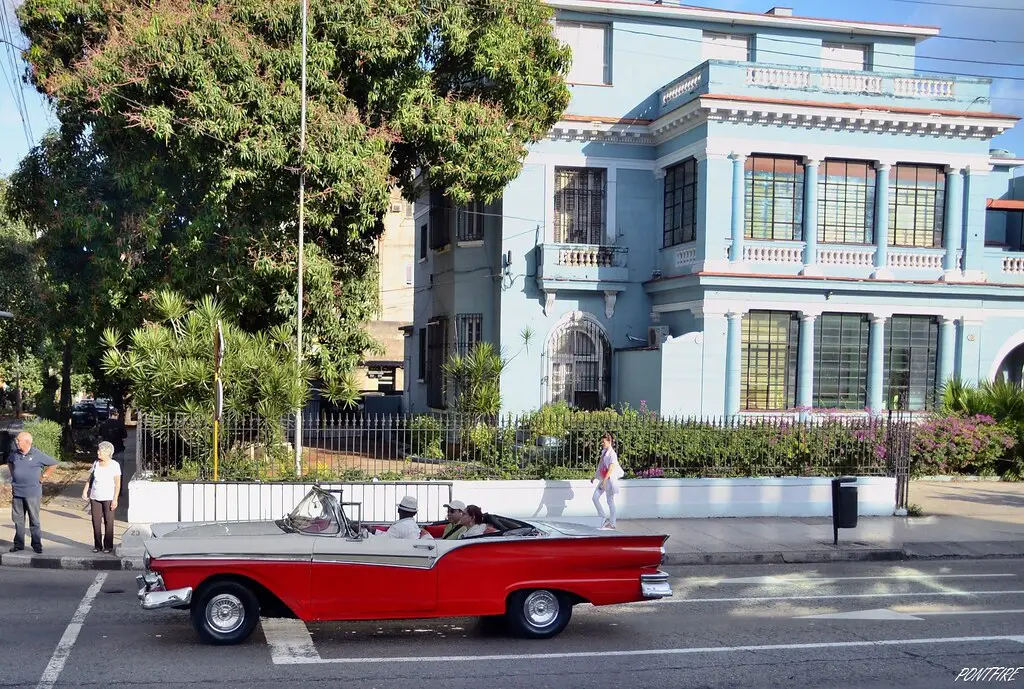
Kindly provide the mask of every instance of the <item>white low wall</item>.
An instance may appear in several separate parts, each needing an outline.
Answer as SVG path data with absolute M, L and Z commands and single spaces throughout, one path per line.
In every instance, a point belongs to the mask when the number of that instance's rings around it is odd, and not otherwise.
M 747 479 L 660 479 L 623 481 L 616 502 L 618 517 L 623 519 L 735 517 L 802 517 L 831 516 L 831 484 L 828 478 L 795 478 Z M 568 518 L 593 517 L 596 513 L 592 500 L 594 485 L 587 481 L 455 481 L 453 496 L 469 504 L 478 504 L 484 511 L 524 518 Z M 895 509 L 895 478 L 858 478 L 858 511 L 861 516 L 893 516 Z
M 616 502 L 620 519 L 736 517 L 822 517 L 831 515 L 831 484 L 828 478 L 790 478 L 686 479 L 638 479 L 623 481 Z M 287 513 L 309 489 L 308 484 L 182 484 L 180 496 L 177 482 L 129 481 L 129 523 L 142 524 L 180 521 L 196 521 L 254 519 L 277 519 Z M 454 481 L 451 497 L 480 507 L 486 512 L 524 518 L 560 519 L 589 522 L 596 514 L 592 501 L 594 486 L 588 481 L 536 481 Z M 439 520 L 449 487 L 442 483 L 410 485 L 382 483 L 370 486 L 354 486 L 345 492 L 342 500 L 362 503 L 363 521 L 388 521 L 396 519 L 395 504 L 405 494 L 415 495 L 421 504 L 420 520 Z M 872 477 L 857 479 L 860 516 L 893 516 L 895 509 L 895 478 Z

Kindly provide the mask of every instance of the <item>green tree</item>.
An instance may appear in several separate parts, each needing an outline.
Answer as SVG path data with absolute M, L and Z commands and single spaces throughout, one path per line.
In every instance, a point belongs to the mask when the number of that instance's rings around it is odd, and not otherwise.
M 26 390 L 33 368 L 25 365 L 30 359 L 30 348 L 41 339 L 42 326 L 38 259 L 34 252 L 33 236 L 27 225 L 17 216 L 10 202 L 10 181 L 0 176 L 0 263 L 4 275 L 0 282 L 0 310 L 11 312 L 14 318 L 0 320 L 0 365 L 4 381 L 8 386 L 8 404 L 14 405 L 14 386 L 20 370 L 22 379 L 23 397 L 33 396 L 37 389 Z M 39 372 L 37 365 L 34 372 L 38 378 Z
M 131 217 L 104 156 L 88 133 L 79 128 L 64 126 L 59 131 L 51 132 L 22 160 L 12 178 L 7 205 L 13 215 L 23 222 L 34 237 L 31 248 L 36 261 L 34 290 L 37 296 L 35 316 L 39 324 L 35 346 L 43 346 L 45 338 L 59 347 L 61 382 L 57 419 L 63 424 L 65 446 L 71 445 L 70 420 L 71 401 L 74 393 L 73 375 L 87 372 L 89 354 L 96 348 L 100 331 L 116 313 L 121 318 L 127 317 L 129 301 L 117 299 L 121 260 L 117 249 L 118 233 L 125 228 L 118 221 Z
M 334 0 L 309 4 L 308 145 L 300 154 L 300 5 L 280 0 L 170 1 L 27 0 L 17 11 L 31 48 L 26 52 L 35 86 L 55 100 L 64 127 L 88 133 L 100 161 L 130 203 L 94 226 L 109 235 L 107 259 L 117 257 L 126 300 L 163 284 L 194 300 L 212 293 L 249 333 L 291 321 L 295 317 L 296 209 L 299 172 L 307 183 L 307 300 L 303 306 L 310 352 L 331 397 L 339 396 L 347 372 L 373 343 L 360 325 L 373 314 L 373 241 L 380 234 L 391 188 L 398 183 L 411 199 L 416 169 L 431 187 L 445 189 L 450 201 L 491 200 L 520 172 L 527 145 L 545 135 L 567 106 L 569 95 L 563 79 L 570 53 L 552 36 L 551 11 L 539 0 Z

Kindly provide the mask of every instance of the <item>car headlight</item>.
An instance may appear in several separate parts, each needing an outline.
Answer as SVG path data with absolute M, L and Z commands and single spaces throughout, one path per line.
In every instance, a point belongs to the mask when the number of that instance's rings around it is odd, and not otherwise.
M 660 564 L 663 565 L 665 564 L 666 556 L 666 549 L 663 545 L 660 549 L 661 553 L 661 559 Z
M 148 571 L 152 560 L 153 559 L 147 549 L 144 554 L 143 559 L 144 570 Z

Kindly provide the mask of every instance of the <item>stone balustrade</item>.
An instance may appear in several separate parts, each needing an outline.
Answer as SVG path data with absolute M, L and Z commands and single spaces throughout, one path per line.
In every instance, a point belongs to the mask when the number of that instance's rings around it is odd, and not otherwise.
M 824 266 L 844 266 L 867 267 L 873 266 L 873 260 L 875 251 L 875 247 L 849 246 L 837 246 L 833 247 L 819 247 L 817 254 L 817 264 Z
M 625 248 L 603 245 L 559 245 L 557 265 L 576 267 L 625 267 L 625 258 L 627 254 Z

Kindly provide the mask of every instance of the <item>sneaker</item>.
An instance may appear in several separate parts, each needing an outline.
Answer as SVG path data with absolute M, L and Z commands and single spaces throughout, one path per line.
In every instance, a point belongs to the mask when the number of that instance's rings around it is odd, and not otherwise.
M 36 554 L 42 554 L 43 550 L 41 546 L 33 546 L 33 549 Z
M 97 553 L 101 552 L 101 549 L 99 548 L 93 548 L 92 551 L 93 553 Z
M 110 549 L 105 549 L 102 551 L 106 554 L 112 554 L 114 550 Z
M 605 529 L 609 528 L 611 525 L 610 519 L 605 518 L 602 525 L 600 528 Z
M 24 550 L 24 547 L 14 546 L 9 549 L 9 552 L 18 552 Z

